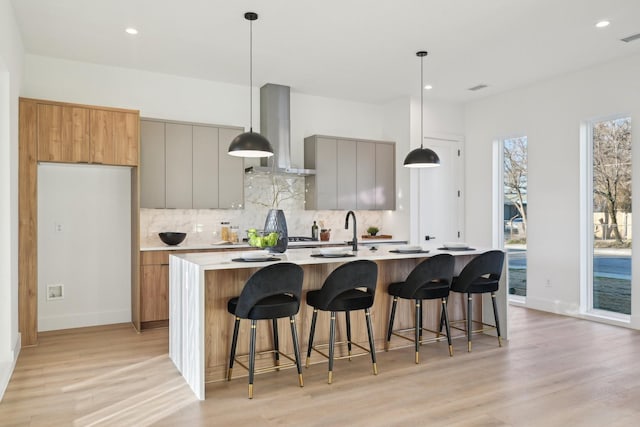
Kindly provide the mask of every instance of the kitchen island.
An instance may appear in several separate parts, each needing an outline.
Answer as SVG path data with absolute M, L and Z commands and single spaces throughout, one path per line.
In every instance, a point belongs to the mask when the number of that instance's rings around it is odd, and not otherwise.
M 404 280 L 413 268 L 425 258 L 441 252 L 436 250 L 428 253 L 392 253 L 393 246 L 380 246 L 376 252 L 362 246 L 352 257 L 328 258 L 310 256 L 317 253 L 317 249 L 303 249 L 289 250 L 278 256 L 279 261 L 259 262 L 237 262 L 238 252 L 197 253 L 170 256 L 170 292 L 169 353 L 171 359 L 199 399 L 205 399 L 205 382 L 225 380 L 234 317 L 227 312 L 227 301 L 240 293 L 246 281 L 255 271 L 272 263 L 283 261 L 296 263 L 304 268 L 303 299 L 297 319 L 302 354 L 306 349 L 312 309 L 304 303 L 307 290 L 320 289 L 327 275 L 340 264 L 360 259 L 372 260 L 378 264 L 378 280 L 374 305 L 371 310 L 376 349 L 383 349 L 391 301 L 386 291 L 389 283 Z M 440 317 L 439 301 L 424 301 L 424 326 L 436 330 Z M 413 311 L 410 307 L 411 301 L 400 301 L 394 328 L 413 327 Z M 503 338 L 508 338 L 506 286 L 502 283 L 497 294 Z M 352 319 L 352 341 L 362 343 L 368 342 L 364 317 L 353 314 Z M 455 273 L 459 272 L 469 260 L 488 249 L 450 252 L 455 258 Z M 453 293 L 449 303 L 449 315 L 452 320 L 464 318 L 463 298 Z M 271 328 L 265 324 L 258 326 L 257 351 L 271 348 Z M 320 342 L 328 340 L 328 313 L 320 313 L 315 338 Z M 478 295 L 478 302 L 474 304 L 473 319 L 493 319 L 491 304 L 481 304 Z M 238 354 L 245 354 L 248 350 L 247 339 L 238 341 Z M 344 322 L 338 322 L 337 341 L 344 341 Z M 279 345 L 284 353 L 292 353 L 291 343 L 285 339 Z M 240 337 L 247 337 L 248 322 L 241 322 Z M 280 319 L 283 323 L 280 329 L 285 330 L 287 319 Z M 316 357 L 315 362 L 323 361 L 321 357 Z

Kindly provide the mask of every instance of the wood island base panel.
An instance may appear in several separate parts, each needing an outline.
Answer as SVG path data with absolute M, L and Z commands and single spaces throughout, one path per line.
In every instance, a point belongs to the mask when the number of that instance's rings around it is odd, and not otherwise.
M 184 254 L 170 256 L 170 291 L 169 356 L 199 399 L 205 399 L 205 383 L 225 380 L 234 321 L 234 317 L 226 311 L 229 298 L 239 295 L 247 279 L 256 271 L 271 262 L 233 262 L 238 253 L 214 253 Z M 378 264 L 378 278 L 374 304 L 371 310 L 376 350 L 383 352 L 392 299 L 387 293 L 388 284 L 404 280 L 415 266 L 428 257 L 441 252 L 406 254 L 388 253 L 394 247 L 386 247 L 374 253 L 366 249 L 358 251 L 355 257 L 337 258 L 310 257 L 316 251 L 312 249 L 299 249 L 280 255 L 281 260 L 300 264 L 304 271 L 303 294 L 299 313 L 296 317 L 301 353 L 304 362 L 312 311 L 305 303 L 307 291 L 321 288 L 326 277 L 340 264 L 358 259 L 370 259 Z M 399 301 L 393 329 L 412 328 L 414 321 L 413 301 Z M 423 327 L 434 330 L 438 328 L 441 310 L 439 301 L 426 299 L 423 303 Z M 362 313 L 351 313 L 352 341 L 368 347 L 366 324 Z M 256 351 L 272 349 L 272 328 L 270 322 L 258 322 Z M 464 318 L 466 305 L 462 294 L 451 293 L 449 300 L 449 316 L 452 321 Z M 474 304 L 473 320 L 492 322 L 491 303 L 478 296 Z M 329 335 L 329 313 L 319 312 L 314 344 L 327 342 Z M 497 295 L 503 337 L 508 338 L 506 307 L 506 286 L 502 282 Z M 456 260 L 454 274 L 458 273 L 467 262 L 487 249 L 452 253 Z M 346 341 L 344 313 L 338 313 L 336 325 L 336 342 Z M 292 341 L 283 335 L 279 346 L 283 353 L 292 354 Z M 248 354 L 248 339 L 239 338 L 237 354 Z M 395 336 L 391 341 L 390 348 L 405 347 L 408 342 Z M 248 337 L 250 322 L 241 322 L 240 337 Z M 288 319 L 279 319 L 278 330 L 288 330 Z M 324 362 L 324 358 L 316 353 L 311 357 L 311 363 Z M 336 357 L 345 355 L 343 346 L 336 346 Z M 452 331 L 452 335 L 464 336 L 463 332 Z

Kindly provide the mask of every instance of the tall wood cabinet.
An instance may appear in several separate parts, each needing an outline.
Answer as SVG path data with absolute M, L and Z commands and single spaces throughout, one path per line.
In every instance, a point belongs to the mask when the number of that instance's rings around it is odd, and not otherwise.
M 38 299 L 37 252 L 38 208 L 37 204 L 38 162 L 89 163 L 131 167 L 131 252 L 132 322 L 136 328 L 140 328 L 139 311 L 139 204 L 138 181 L 139 137 L 139 111 L 98 106 L 81 105 L 45 100 L 19 98 L 19 192 L 18 265 L 19 284 L 18 297 L 19 328 L 23 346 L 37 345 L 38 318 L 37 303 Z
M 347 210 L 351 209 L 368 210 L 395 210 L 395 142 L 361 140 L 315 135 L 305 139 L 304 156 L 306 168 L 315 169 L 317 174 L 306 177 L 307 190 L 305 208 L 310 209 Z
M 221 209 L 242 208 L 244 204 L 244 164 L 242 159 L 227 155 L 228 147 L 233 138 L 242 132 L 242 128 L 223 127 L 217 126 L 142 119 L 141 124 L 141 208 L 177 208 L 196 209 L 217 208 Z

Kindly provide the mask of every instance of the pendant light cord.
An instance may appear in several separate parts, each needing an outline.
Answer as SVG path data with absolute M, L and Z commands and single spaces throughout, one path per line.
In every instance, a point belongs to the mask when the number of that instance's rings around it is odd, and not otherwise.
M 253 132 L 252 125 L 252 24 L 253 20 L 250 20 L 250 50 L 249 48 L 250 54 L 250 83 L 249 87 L 250 93 L 250 107 L 249 105 L 250 111 L 250 132 Z
M 424 132 L 423 125 L 423 96 L 424 92 L 423 81 L 423 68 L 424 56 L 421 56 L 421 74 L 420 79 L 421 83 L 420 87 L 421 99 L 421 149 L 423 149 L 423 143 L 424 139 L 423 132 Z

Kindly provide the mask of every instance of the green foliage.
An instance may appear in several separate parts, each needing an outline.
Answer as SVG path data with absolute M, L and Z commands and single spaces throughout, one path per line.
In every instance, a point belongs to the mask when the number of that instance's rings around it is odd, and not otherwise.
M 367 228 L 367 232 L 371 235 L 376 235 L 378 233 L 379 229 L 380 228 L 373 226 L 371 226 Z
M 250 246 L 262 248 L 276 246 L 279 236 L 278 232 L 272 232 L 265 236 L 260 234 L 255 228 L 252 228 L 247 231 Z

